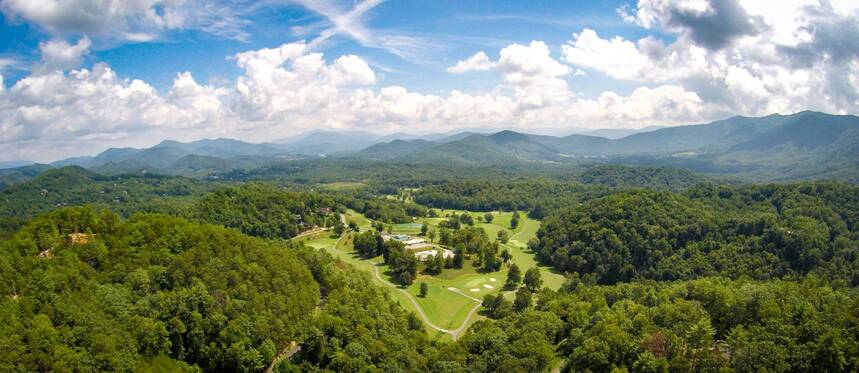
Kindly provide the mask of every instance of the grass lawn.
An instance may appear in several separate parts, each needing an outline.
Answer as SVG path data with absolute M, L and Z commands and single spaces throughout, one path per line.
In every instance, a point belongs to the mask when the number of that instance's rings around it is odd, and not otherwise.
M 355 222 L 358 226 L 362 232 L 366 230 L 371 228 L 371 223 L 369 219 L 368 219 L 362 214 L 350 209 L 345 214 L 347 222 Z
M 410 223 L 394 224 L 391 226 L 392 232 L 397 233 L 411 233 L 415 234 L 419 233 L 423 224 L 418 222 L 413 222 L 415 223 Z

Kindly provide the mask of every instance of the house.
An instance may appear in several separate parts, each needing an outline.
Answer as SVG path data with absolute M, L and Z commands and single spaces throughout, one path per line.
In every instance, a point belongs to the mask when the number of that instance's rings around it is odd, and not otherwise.
M 425 239 L 419 238 L 412 238 L 402 241 L 407 247 L 410 246 L 425 243 L 426 241 Z
M 415 253 L 415 257 L 420 261 L 425 261 L 435 256 L 440 252 L 444 259 L 451 258 L 455 255 L 452 250 L 442 249 L 435 250 L 430 250 L 422 251 Z
M 332 209 L 329 207 L 322 207 L 317 210 L 318 213 L 324 215 L 329 215 L 332 213 Z
M 430 247 L 434 247 L 434 245 L 427 243 L 423 242 L 425 243 L 419 243 L 411 245 L 408 245 L 406 248 L 409 250 L 418 250 Z

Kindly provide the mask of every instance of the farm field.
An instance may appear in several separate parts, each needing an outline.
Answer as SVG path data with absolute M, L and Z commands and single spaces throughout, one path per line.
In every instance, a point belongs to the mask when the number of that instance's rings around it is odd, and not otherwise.
M 328 251 L 345 262 L 372 275 L 375 281 L 391 289 L 391 296 L 404 307 L 422 317 L 427 331 L 435 339 L 448 340 L 457 337 L 472 323 L 485 317 L 479 314 L 480 303 L 485 295 L 502 293 L 510 265 L 504 265 L 498 272 L 482 273 L 473 267 L 470 260 L 466 260 L 463 269 L 445 269 L 438 275 L 428 275 L 421 272 L 419 267 L 418 275 L 413 284 L 407 287 L 402 287 L 393 283 L 388 266 L 384 264 L 382 258 L 363 259 L 358 256 L 353 247 L 353 233 L 348 232 L 338 239 L 328 231 L 302 238 L 307 245 Z M 541 222 L 522 216 L 518 228 L 510 229 L 511 212 L 493 212 L 493 221 L 489 223 L 477 220 L 486 213 L 439 209 L 440 217 L 418 219 L 416 223 L 392 225 L 392 232 L 418 235 L 422 223 L 434 228 L 450 214 L 468 213 L 474 217 L 476 226 L 484 229 L 490 238 L 494 239 L 499 231 L 506 230 L 511 238 L 507 244 L 501 244 L 501 248 L 511 251 L 512 261 L 523 271 L 535 266 L 540 269 L 545 287 L 556 290 L 564 283 L 564 276 L 553 272 L 547 267 L 538 267 L 532 253 L 528 251 L 526 243 L 536 235 Z M 344 215 L 347 222 L 356 222 L 361 232 L 370 229 L 373 221 L 358 213 L 349 209 Z M 427 283 L 428 292 L 426 297 L 419 297 L 421 283 Z M 505 296 L 512 297 L 512 292 L 506 291 Z

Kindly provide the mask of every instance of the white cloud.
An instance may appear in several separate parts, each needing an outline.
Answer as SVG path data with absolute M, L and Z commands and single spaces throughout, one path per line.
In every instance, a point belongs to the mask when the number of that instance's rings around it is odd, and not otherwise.
M 610 40 L 601 39 L 594 30 L 586 29 L 573 35 L 573 40 L 562 46 L 564 61 L 577 66 L 593 68 L 600 70 L 615 78 L 622 79 L 628 79 L 641 73 L 649 63 L 648 58 L 639 52 L 638 48 L 635 44 L 620 37 L 615 37 Z
M 16 67 L 19 63 L 16 59 L 7 57 L 0 57 L 0 72 L 1 72 L 9 68 Z
M 64 40 L 53 40 L 40 43 L 39 46 L 44 64 L 41 69 L 48 72 L 60 70 L 65 70 L 78 67 L 80 65 L 82 56 L 87 53 L 91 45 L 90 38 L 84 37 L 78 40 L 76 44 L 71 45 Z
M 178 73 L 174 81 L 168 97 L 169 101 L 181 109 L 196 117 L 194 121 L 199 122 L 204 120 L 221 119 L 220 116 L 227 115 L 222 102 L 222 97 L 228 95 L 228 89 L 221 87 L 217 87 L 209 85 L 201 85 L 197 83 L 190 72 Z
M 211 120 L 222 120 L 221 115 L 206 115 L 215 108 L 211 98 L 205 98 L 205 94 L 216 96 L 224 92 L 207 87 L 197 86 L 189 74 L 179 74 L 169 97 L 161 97 L 151 85 L 139 80 L 120 79 L 106 64 L 97 64 L 91 69 L 74 70 L 68 73 L 58 71 L 25 77 L 4 91 L 0 91 L 0 146 L 26 158 L 41 160 L 56 158 L 86 149 L 94 151 L 104 143 L 137 144 L 143 145 L 159 136 L 180 137 L 184 134 L 200 133 L 217 129 L 217 123 Z
M 455 65 L 447 68 L 446 71 L 450 73 L 460 74 L 472 71 L 486 71 L 492 69 L 495 65 L 483 51 L 480 51 L 469 57 L 467 59 L 458 61 Z
M 634 13 L 626 7 L 621 7 L 618 11 L 626 21 L 636 23 L 645 28 L 660 28 L 665 31 L 679 33 L 694 41 L 699 45 L 708 49 L 717 50 L 729 46 L 736 40 L 742 37 L 756 35 L 760 30 L 761 26 L 759 17 L 752 16 L 735 0 L 639 0 Z
M 569 74 L 569 68 L 552 58 L 547 45 L 541 41 L 533 41 L 528 45 L 512 44 L 502 49 L 499 53 L 500 57 L 496 65 L 496 70 L 501 73 L 504 81 L 514 89 L 514 93 L 523 109 L 537 108 L 552 104 L 566 101 L 572 93 L 568 90 L 566 81 L 560 77 Z
M 563 46 L 564 62 L 598 71 L 613 79 L 639 82 L 677 85 L 694 92 L 705 102 L 719 107 L 724 114 L 762 115 L 777 112 L 785 113 L 808 109 L 835 112 L 858 112 L 856 102 L 859 98 L 859 87 L 849 78 L 852 64 L 859 59 L 859 5 L 832 7 L 825 3 L 802 1 L 786 1 L 774 7 L 763 2 L 641 0 L 634 11 L 627 8 L 620 9 L 620 13 L 629 21 L 645 27 L 679 34 L 675 41 L 667 45 L 650 35 L 635 42 L 618 37 L 602 38 L 592 30 L 585 29 Z M 749 27 L 742 32 L 721 33 L 726 28 L 737 31 L 737 22 Z
M 293 30 L 304 36 L 306 32 L 318 31 L 318 35 L 308 43 L 308 48 L 316 49 L 336 35 L 340 35 L 350 38 L 365 47 L 382 49 L 405 60 L 416 61 L 421 61 L 420 56 L 429 48 L 441 48 L 434 41 L 419 37 L 400 34 L 385 30 L 372 29 L 366 26 L 364 18 L 369 11 L 381 4 L 385 0 L 368 0 L 356 1 L 351 9 L 345 9 L 339 6 L 335 1 L 327 0 L 294 0 L 299 4 L 311 11 L 325 17 L 324 21 L 319 23 L 294 27 Z
M 242 28 L 249 23 L 242 18 L 245 9 L 253 9 L 253 4 L 233 4 L 212 0 L 140 0 L 132 1 L 110 0 L 5 0 L 0 3 L 0 10 L 10 19 L 21 19 L 38 26 L 55 35 L 88 35 L 101 38 L 135 41 L 148 41 L 156 38 L 161 32 L 171 30 L 195 29 L 217 36 L 242 40 L 248 39 L 249 34 Z
M 642 127 L 656 123 L 668 123 L 689 122 L 700 120 L 711 108 L 699 98 L 696 93 L 687 91 L 681 87 L 672 85 L 664 85 L 652 89 L 645 87 L 635 89 L 630 95 L 625 97 L 610 91 L 602 93 L 596 100 L 580 99 L 573 103 L 568 111 L 569 117 L 605 128 Z
M 467 93 L 454 88 L 447 93 L 425 94 L 399 86 L 379 86 L 376 74 L 366 61 L 357 55 L 325 56 L 303 41 L 231 55 L 241 73 L 235 80 L 201 85 L 188 71 L 177 74 L 170 89 L 162 95 L 146 82 L 118 77 L 106 64 L 64 73 L 78 65 L 88 49 L 88 38 L 73 45 L 60 41 L 42 43 L 43 59 L 47 67 L 4 88 L 0 75 L 0 147 L 7 151 L 4 158 L 49 159 L 74 154 L 83 149 L 100 150 L 107 146 L 150 145 L 164 138 L 185 139 L 219 136 L 234 137 L 252 141 L 268 141 L 315 128 L 431 132 L 481 125 L 524 129 L 539 127 L 637 127 L 702 122 L 736 114 L 756 115 L 812 109 L 838 113 L 859 112 L 859 47 L 853 48 L 859 34 L 856 11 L 818 5 L 796 5 L 793 17 L 783 15 L 780 8 L 770 16 L 754 6 L 730 11 L 753 19 L 754 31 L 713 39 L 707 29 L 718 10 L 735 3 L 644 1 L 624 13 L 631 22 L 677 35 L 670 43 L 649 35 L 637 40 L 601 35 L 588 28 L 574 34 L 557 59 L 543 41 L 500 47 L 495 61 L 481 51 L 447 69 L 453 73 L 490 69 L 499 75 L 498 85 L 488 93 Z M 381 45 L 382 34 L 366 29 L 360 19 L 376 2 L 361 2 L 351 12 L 351 20 L 326 20 L 322 30 L 363 40 L 368 45 Z M 588 99 L 568 88 L 567 79 L 585 75 L 585 69 L 592 79 L 617 79 L 638 86 L 630 92 L 604 92 Z M 164 28 L 189 22 L 177 14 L 158 13 Z M 321 14 L 344 15 L 339 8 L 325 9 L 327 2 L 313 3 Z M 145 39 L 151 29 L 127 29 Z

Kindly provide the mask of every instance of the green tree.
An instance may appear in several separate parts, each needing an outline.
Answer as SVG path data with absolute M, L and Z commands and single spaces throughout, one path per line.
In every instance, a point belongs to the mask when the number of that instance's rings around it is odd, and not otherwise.
M 453 263 L 454 268 L 462 268 L 464 264 L 465 256 L 465 251 L 461 246 L 457 246 L 454 250 L 454 254 Z
M 338 236 L 342 235 L 344 232 L 346 228 L 346 227 L 342 222 L 338 221 L 334 226 L 333 229 L 334 233 Z
M 421 282 L 420 285 L 420 287 L 419 296 L 424 298 L 427 296 L 428 290 L 428 286 L 425 282 Z
M 532 292 L 536 292 L 542 287 L 543 281 L 541 277 L 541 274 L 538 268 L 532 267 L 526 271 L 523 281 L 526 288 Z
M 508 243 L 509 239 L 509 235 L 507 231 L 505 230 L 499 230 L 497 234 L 497 239 L 503 243 L 505 244 Z
M 507 263 L 508 262 L 512 259 L 512 255 L 510 251 L 511 250 L 504 249 L 503 251 L 502 249 L 501 258 L 503 263 Z
M 530 308 L 532 301 L 532 294 L 527 288 L 523 287 L 517 290 L 513 304 L 514 310 L 520 312 Z
M 511 219 L 510 225 L 511 229 L 515 229 L 518 227 L 520 219 L 519 213 L 518 212 L 514 212 Z
M 492 223 L 492 222 L 494 219 L 494 214 L 490 213 L 492 212 L 486 212 L 488 213 L 484 214 L 484 219 L 486 222 L 487 223 Z
M 513 263 L 510 267 L 507 275 L 507 279 L 505 284 L 505 288 L 512 289 L 517 288 L 521 280 L 521 273 L 520 269 L 517 264 Z

